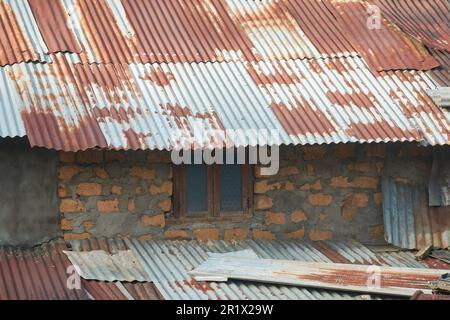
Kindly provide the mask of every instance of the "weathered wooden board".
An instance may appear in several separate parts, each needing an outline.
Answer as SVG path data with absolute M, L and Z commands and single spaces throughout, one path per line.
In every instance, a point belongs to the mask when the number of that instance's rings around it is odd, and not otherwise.
M 323 263 L 262 259 L 254 259 L 230 257 L 211 257 L 195 269 L 188 273 L 198 281 L 215 281 L 233 279 L 289 285 L 317 288 L 341 290 L 357 292 L 401 296 L 411 296 L 416 290 L 421 290 L 425 293 L 431 293 L 428 282 L 437 280 L 449 270 L 443 270 L 420 268 L 403 268 L 369 265 Z

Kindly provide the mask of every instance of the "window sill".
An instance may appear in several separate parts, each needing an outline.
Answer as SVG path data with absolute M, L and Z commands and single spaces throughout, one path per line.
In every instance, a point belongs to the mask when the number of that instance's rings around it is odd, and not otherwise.
M 176 225 L 198 223 L 211 223 L 211 224 L 219 222 L 246 222 L 251 220 L 252 215 L 246 214 L 234 215 L 230 215 L 226 216 L 227 215 L 215 216 L 208 216 L 190 217 L 186 216 L 178 217 L 173 217 L 166 219 L 166 225 Z

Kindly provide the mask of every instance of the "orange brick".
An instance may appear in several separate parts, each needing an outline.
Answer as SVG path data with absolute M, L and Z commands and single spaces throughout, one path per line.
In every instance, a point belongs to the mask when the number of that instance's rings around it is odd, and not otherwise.
M 374 226 L 370 228 L 369 233 L 369 234 L 372 238 L 376 237 L 380 237 L 384 236 L 384 226 L 383 224 L 379 224 L 379 225 Z
M 318 160 L 323 159 L 326 153 L 326 149 L 323 147 L 318 145 L 314 145 L 312 146 L 304 146 L 303 148 L 304 156 L 304 160 Z
M 128 206 L 127 208 L 128 212 L 134 212 L 136 209 L 135 200 L 133 199 L 129 199 L 128 202 Z
M 289 167 L 284 167 L 279 169 L 279 175 L 284 176 L 295 175 L 300 173 L 300 171 L 298 167 L 292 166 L 287 166 Z
M 276 238 L 275 233 L 274 235 L 271 231 L 261 230 L 256 229 L 254 230 L 253 231 L 253 239 L 256 240 L 275 240 Z
M 255 198 L 254 203 L 255 201 L 255 209 L 258 210 L 265 210 L 270 209 L 273 205 L 273 200 L 269 197 L 265 195 L 256 195 Z
M 113 185 L 111 189 L 111 193 L 118 195 L 122 194 L 122 188 L 121 186 Z
M 58 178 L 64 180 L 68 180 L 72 179 L 75 175 L 79 173 L 80 169 L 78 166 L 63 166 L 59 168 L 58 173 Z
M 353 180 L 352 185 L 353 187 L 358 188 L 369 188 L 374 189 L 378 187 L 378 183 L 379 181 L 378 177 L 357 177 Z
M 182 230 L 166 230 L 164 233 L 164 237 L 168 239 L 174 240 L 183 239 L 188 239 L 188 234 L 186 231 Z
M 317 180 L 316 182 L 312 183 L 307 183 L 301 186 L 300 189 L 301 190 L 305 191 L 316 190 L 322 190 L 321 180 Z
M 322 230 L 311 230 L 309 233 L 309 239 L 313 241 L 322 241 L 331 239 L 333 235 L 333 233 L 332 231 Z
M 68 231 L 73 230 L 73 226 L 72 225 L 71 220 L 67 219 L 68 218 L 64 218 L 62 219 L 61 220 L 61 229 L 64 231 Z
M 330 195 L 327 195 L 323 193 L 316 193 L 318 194 L 313 194 L 309 195 L 308 200 L 309 198 L 309 203 L 314 206 L 326 206 L 330 205 L 333 199 L 332 198 Z
M 145 227 L 146 226 L 154 226 L 165 227 L 165 218 L 164 214 L 160 214 L 158 215 L 153 216 L 145 215 L 141 216 L 141 220 Z
M 307 220 L 307 218 L 306 213 L 301 210 L 296 210 L 292 212 L 290 218 L 293 223 L 296 223 Z
M 330 186 L 334 188 L 343 188 L 350 187 L 351 185 L 348 180 L 348 177 L 339 176 L 337 177 L 333 177 L 330 182 Z
M 266 215 L 265 224 L 271 225 L 269 224 L 281 225 L 285 224 L 286 220 L 285 215 L 286 214 L 282 213 L 268 212 Z
M 102 191 L 102 187 L 100 184 L 96 183 L 81 183 L 77 185 L 76 190 L 76 194 L 80 195 L 81 196 L 96 196 L 101 195 Z
M 105 169 L 106 168 L 100 167 L 94 167 L 94 169 L 93 169 L 96 176 L 102 179 L 107 179 L 110 177 Z
M 166 193 L 170 195 L 172 195 L 173 189 L 173 185 L 171 181 L 166 181 L 159 185 L 151 185 L 149 189 L 150 194 L 153 195 L 164 193 Z
M 171 199 L 167 199 L 163 200 L 158 203 L 158 207 L 162 209 L 165 212 L 169 212 L 171 209 L 172 204 Z
M 290 239 L 300 239 L 304 238 L 305 232 L 305 231 L 304 227 L 301 228 L 295 231 L 289 232 L 286 233 L 286 237 Z
M 111 150 L 107 150 L 104 155 L 105 157 L 105 162 L 111 162 L 118 161 L 120 162 L 125 160 L 126 158 L 125 154 L 123 151 Z
M 349 171 L 359 172 L 364 173 L 369 173 L 371 170 L 371 163 L 369 162 L 356 162 L 349 164 L 347 167 Z
M 377 205 L 381 205 L 383 202 L 383 197 L 382 193 L 376 193 L 373 195 L 374 201 L 374 203 Z
M 235 229 L 228 229 L 224 231 L 224 240 L 242 240 L 247 238 L 248 236 L 249 230 L 244 228 L 237 228 Z
M 64 240 L 85 240 L 90 238 L 91 236 L 91 234 L 87 232 L 83 232 L 85 233 L 64 233 Z
M 193 230 L 193 233 L 196 239 L 201 241 L 214 240 L 219 240 L 219 234 L 220 232 L 218 228 L 207 228 L 205 229 L 197 229 Z
M 85 164 L 92 163 L 102 163 L 104 160 L 103 155 L 103 151 L 101 150 L 85 150 L 87 151 L 82 151 L 77 153 L 76 158 L 77 158 L 77 162 L 82 163 L 87 163 Z
M 354 216 L 356 215 L 359 208 L 363 208 L 368 206 L 369 200 L 369 198 L 367 194 L 363 193 L 351 193 L 347 194 L 343 202 L 343 204 L 341 210 L 341 214 L 343 218 L 349 221 L 353 220 Z
M 135 166 L 130 169 L 130 175 L 136 177 L 143 179 L 154 179 L 156 175 L 155 170 L 142 167 L 137 167 Z
M 75 153 L 73 152 L 69 152 L 61 151 L 57 154 L 59 154 L 59 158 L 60 162 L 65 163 L 74 163 L 75 159 Z
M 59 184 L 58 187 L 58 197 L 61 198 L 65 198 L 70 196 L 69 191 L 67 189 L 66 185 L 62 184 Z
M 146 235 L 142 235 L 138 237 L 138 240 L 143 241 L 148 241 L 153 239 L 153 235 L 151 234 L 144 234 Z
M 110 200 L 101 200 L 97 201 L 97 207 L 98 211 L 103 212 L 115 212 L 119 211 L 119 203 L 118 199 L 114 199 Z
M 286 181 L 285 183 L 285 187 L 284 187 L 286 191 L 291 191 L 295 190 L 295 185 L 290 181 Z
M 353 157 L 355 157 L 356 153 L 355 155 L 356 148 L 354 145 L 348 144 L 340 144 L 336 147 L 335 152 L 335 156 L 340 159 L 345 159 Z
M 263 194 L 269 191 L 274 190 L 279 190 L 281 187 L 281 183 L 278 182 L 270 184 L 268 180 L 262 180 L 260 181 L 256 181 L 254 185 L 254 192 L 258 194 Z
M 85 210 L 86 210 L 84 205 L 80 200 L 66 199 L 62 199 L 60 203 L 60 211 L 64 213 L 69 212 L 85 212 Z

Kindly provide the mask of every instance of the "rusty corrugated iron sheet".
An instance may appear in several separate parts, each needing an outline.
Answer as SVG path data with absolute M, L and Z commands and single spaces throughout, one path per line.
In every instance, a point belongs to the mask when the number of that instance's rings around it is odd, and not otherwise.
M 450 87 L 450 52 L 446 51 L 438 50 L 434 50 L 432 49 L 430 50 L 433 55 L 440 63 L 440 67 L 428 71 L 428 73 L 439 86 L 446 87 Z
M 2 26 L 0 34 L 0 66 L 10 65 L 15 63 L 24 62 L 44 62 L 48 61 L 48 57 L 46 57 L 47 49 L 32 14 L 31 10 L 26 1 L 22 0 L 0 0 L 0 25 Z
M 424 72 L 398 69 L 426 69 L 434 66 L 423 47 L 384 20 L 382 30 L 368 32 L 365 27 L 367 3 L 362 1 L 304 0 L 251 1 L 237 0 L 218 1 L 202 0 L 152 2 L 140 0 L 55 0 L 36 0 L 22 1 L 1 0 L 14 15 L 1 15 L 10 23 L 17 21 L 16 33 L 34 41 L 19 48 L 21 52 L 36 52 L 37 57 L 42 53 L 50 63 L 15 63 L 30 60 L 22 57 L 9 58 L 11 64 L 0 69 L 2 84 L 0 103 L 0 136 L 28 136 L 31 145 L 70 151 L 97 147 L 121 149 L 171 149 L 184 144 L 186 138 L 193 139 L 196 147 L 205 147 L 214 139 L 201 136 L 207 129 L 234 146 L 268 143 L 301 144 L 355 142 L 419 141 L 425 144 L 448 144 L 450 117 L 447 112 L 437 108 L 424 92 L 436 86 L 435 80 Z M 222 133 L 228 129 L 259 130 L 280 130 L 277 141 L 257 141 L 262 136 L 255 133 L 242 139 L 228 139 Z M 388 69 L 396 71 L 375 72 Z
M 22 249 L 0 248 L 0 300 L 36 300 L 89 299 L 85 291 L 76 289 L 72 290 L 67 288 L 68 270 L 70 263 L 61 250 L 67 250 L 65 243 L 61 240 L 57 240 L 42 245 L 33 249 Z
M 387 241 L 392 244 L 404 248 L 411 249 L 422 248 L 428 245 L 432 245 L 441 248 L 446 248 L 450 246 L 450 206 L 436 207 L 429 207 L 428 202 L 428 193 L 427 186 L 412 185 L 406 182 L 399 181 L 387 175 L 382 178 L 384 224 L 385 236 Z
M 205 147 L 212 141 L 209 136 L 203 137 L 201 133 L 210 130 L 222 133 L 228 129 L 254 130 L 254 135 L 227 141 L 235 146 L 262 143 L 255 130 L 279 130 L 278 143 L 300 144 L 355 142 L 419 141 L 428 144 L 448 144 L 450 140 L 450 117 L 447 112 L 437 107 L 427 95 L 425 90 L 436 87 L 427 74 L 421 71 L 385 72 L 374 75 L 360 57 L 311 60 L 292 60 L 276 62 L 245 62 L 153 64 L 109 65 L 72 64 L 65 54 L 52 55 L 53 64 L 18 64 L 0 69 L 6 82 L 8 106 L 18 109 L 31 145 L 73 151 L 94 147 L 122 149 L 173 149 L 186 137 L 194 139 L 197 146 Z
M 252 250 L 262 259 L 274 259 L 324 262 L 349 263 L 372 265 L 383 265 L 400 267 L 423 268 L 428 266 L 416 260 L 411 252 L 375 252 L 364 246 L 354 241 L 321 242 L 313 243 L 294 241 L 261 241 L 246 240 L 234 242 L 220 241 L 199 242 L 195 241 L 148 241 L 109 239 L 93 239 L 82 241 L 76 240 L 70 241 L 74 249 L 83 248 L 87 250 L 99 247 L 99 243 L 103 243 L 103 248 L 114 250 L 125 247 L 134 251 L 147 271 L 153 277 L 155 286 L 165 299 L 212 299 L 216 300 L 237 299 L 299 299 L 303 300 L 326 299 L 351 299 L 355 295 L 329 290 L 320 290 L 288 286 L 236 281 L 232 280 L 222 283 L 196 281 L 187 273 L 206 260 L 210 252 L 224 253 L 233 251 Z M 445 265 L 440 267 L 446 269 Z
M 153 284 L 149 282 L 142 283 L 126 282 L 112 282 L 94 281 L 81 279 L 80 289 L 68 289 L 68 278 L 73 275 L 74 270 L 70 268 L 71 264 L 63 252 L 69 250 L 62 239 L 56 239 L 33 248 L 18 248 L 0 247 L 0 300 L 87 300 L 91 299 L 98 300 L 156 300 L 163 299 Z M 73 278 L 69 282 L 74 285 Z
M 327 0 L 332 6 L 339 18 L 337 19 L 345 33 L 345 35 L 370 66 L 376 71 L 399 70 L 404 69 L 427 70 L 437 67 L 440 64 L 431 56 L 422 43 L 410 37 L 401 31 L 383 16 L 373 17 L 379 19 L 379 27 L 375 24 L 371 26 L 371 17 L 377 12 L 371 11 L 369 3 L 365 1 L 345 0 Z
M 110 282 L 87 280 L 82 279 L 82 286 L 89 294 L 92 299 L 97 300 L 163 300 L 163 298 L 155 287 L 153 283 L 138 283 L 116 282 Z
M 411 35 L 422 42 L 427 46 L 434 49 L 450 51 L 450 4 L 448 0 L 398 0 L 394 1 L 390 0 L 370 0 L 373 4 L 378 6 L 381 10 L 382 14 L 393 22 L 405 32 Z

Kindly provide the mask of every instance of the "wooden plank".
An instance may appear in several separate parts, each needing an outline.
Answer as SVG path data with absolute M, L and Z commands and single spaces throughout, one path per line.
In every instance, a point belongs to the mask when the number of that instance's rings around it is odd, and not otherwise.
M 426 246 L 420 250 L 415 254 L 415 259 L 418 260 L 422 260 L 426 258 L 429 254 L 433 248 L 433 246 L 432 245 L 428 245 Z
M 197 280 L 212 281 L 208 279 L 233 279 L 316 288 L 340 290 L 365 293 L 401 296 L 411 296 L 416 290 L 421 290 L 425 293 L 432 293 L 428 285 L 430 281 L 436 281 L 449 270 L 445 270 L 414 268 L 404 268 L 368 265 L 322 263 L 281 260 L 236 258 L 237 257 L 211 257 L 195 269 L 188 273 Z

